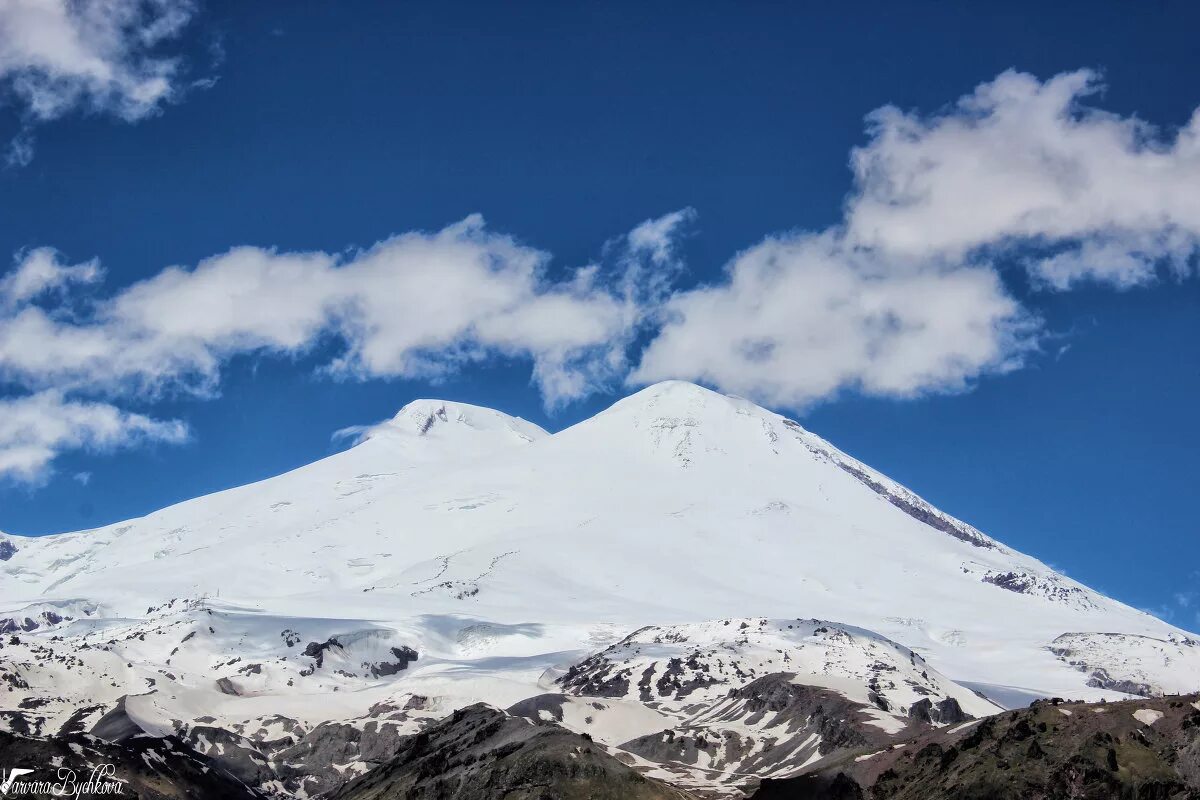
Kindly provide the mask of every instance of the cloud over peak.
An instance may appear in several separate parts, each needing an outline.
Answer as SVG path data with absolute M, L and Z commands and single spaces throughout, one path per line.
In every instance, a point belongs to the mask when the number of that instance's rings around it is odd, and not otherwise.
M 112 295 L 72 307 L 70 298 L 51 308 L 32 303 L 33 287 L 62 287 L 71 281 L 96 280 L 98 264 L 65 265 L 52 250 L 33 250 L 0 285 L 8 315 L 0 319 L 0 377 L 28 385 L 116 390 L 130 382 L 141 391 L 181 390 L 204 395 L 215 387 L 222 361 L 241 353 L 303 354 L 323 335 L 333 335 L 344 343 L 343 353 L 327 367 L 334 374 L 353 377 L 436 377 L 493 353 L 530 358 L 546 380 L 543 390 L 550 402 L 576 397 L 585 387 L 569 375 L 600 348 L 615 346 L 634 320 L 620 297 L 594 282 L 550 281 L 544 276 L 548 255 L 488 230 L 481 217 L 473 216 L 440 231 L 404 233 L 346 257 L 322 252 L 289 252 L 242 246 L 202 261 L 194 268 L 172 267 Z M 551 387 L 579 386 L 565 396 Z
M 223 365 L 237 355 L 296 357 L 311 353 L 319 342 L 336 342 L 337 355 L 319 368 L 334 379 L 442 378 L 469 364 L 496 357 L 526 360 L 547 406 L 553 408 L 602 388 L 625 374 L 627 346 L 640 323 L 639 311 L 647 292 L 631 284 L 653 281 L 658 250 L 618 243 L 611 265 L 590 265 L 551 279 L 548 254 L 488 229 L 481 216 L 474 215 L 437 232 L 407 232 L 348 255 L 242 246 L 187 267 L 173 266 L 108 296 L 98 293 L 102 270 L 95 260 L 73 265 L 49 247 L 26 252 L 0 281 L 0 381 L 34 393 L 10 401 L 80 420 L 81 407 L 62 400 L 67 395 L 116 401 L 134 396 L 154 398 L 182 394 L 209 398 L 217 393 Z M 39 436 L 41 457 L 28 454 L 0 469 L 0 475 L 29 480 L 48 464 L 54 447 L 113 447 L 122 432 L 174 442 L 146 418 L 125 414 L 105 437 L 90 433 L 95 427 L 67 425 L 77 433 Z M 17 449 L 18 441 L 0 439 L 0 449 Z M 113 406 L 91 405 L 92 418 Z
M 29 250 L 0 281 L 0 381 L 22 393 L 3 401 L 15 409 L 63 417 L 62 427 L 41 424 L 33 438 L 0 437 L 0 477 L 37 480 L 61 449 L 115 447 L 128 440 L 180 441 L 182 428 L 119 408 L 133 396 L 216 395 L 224 363 L 238 355 L 287 357 L 332 352 L 317 369 L 333 379 L 438 378 L 491 358 L 523 361 L 549 409 L 616 385 L 688 378 L 776 406 L 800 409 L 848 391 L 899 398 L 966 390 L 983 376 L 1016 369 L 1038 351 L 1044 332 L 1032 303 L 1009 288 L 1023 279 L 1030 293 L 1069 290 L 1083 281 L 1122 288 L 1194 275 L 1200 227 L 1200 115 L 1175 132 L 1084 105 L 1099 89 L 1097 75 L 1084 69 L 1044 80 L 1008 71 L 933 115 L 886 107 L 868 115 L 869 142 L 852 152 L 853 187 L 840 223 L 825 230 L 770 235 L 734 256 L 715 282 L 688 286 L 679 243 L 697 216 L 688 208 L 643 222 L 603 246 L 599 260 L 573 269 L 552 268 L 551 255 L 488 228 L 477 214 L 437 231 L 408 231 L 351 254 L 241 246 L 189 266 L 170 266 L 138 283 L 104 294 L 99 262 L 70 263 L 52 249 Z
M 1195 273 L 1200 223 L 1200 111 L 1180 131 L 1163 132 L 1134 117 L 1122 117 L 1083 104 L 1101 89 L 1097 73 L 1081 69 L 1043 81 L 1024 73 L 1006 71 L 938 113 L 926 116 L 888 106 L 867 115 L 870 141 L 850 155 L 854 181 L 842 223 L 829 230 L 770 237 L 734 258 L 723 282 L 675 294 L 666 303 L 667 321 L 630 378 L 637 383 L 672 377 L 700 380 L 775 404 L 802 407 L 848 390 L 898 398 L 967 388 L 980 375 L 1014 369 L 1037 347 L 1040 324 L 1000 278 L 1008 266 L 1023 265 L 1033 289 L 1067 290 L 1084 281 L 1128 289 L 1168 275 L 1179 279 Z
M 740 254 L 728 267 L 728 281 L 675 294 L 665 305 L 665 323 L 629 379 L 636 384 L 683 376 L 780 407 L 803 408 L 849 389 L 880 396 L 909 397 L 922 393 L 960 390 L 981 373 L 1011 369 L 1034 344 L 1035 323 L 1029 313 L 1007 293 L 995 271 L 975 266 L 940 267 L 905 259 L 881 261 L 875 254 L 851 248 L 837 232 L 772 237 Z

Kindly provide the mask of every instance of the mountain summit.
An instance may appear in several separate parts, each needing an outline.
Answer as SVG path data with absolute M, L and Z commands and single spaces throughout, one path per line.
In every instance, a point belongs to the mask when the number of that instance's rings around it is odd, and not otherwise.
M 356 435 L 356 445 L 360 446 L 368 442 L 387 442 L 391 448 L 406 448 L 414 452 L 436 453 L 456 458 L 477 457 L 490 450 L 524 444 L 546 437 L 548 433 L 537 425 L 495 410 L 468 404 L 440 400 L 420 399 L 408 403 L 392 418 L 374 426 L 349 429 L 343 433 Z M 416 444 L 414 440 L 439 443 L 436 450 L 430 451 L 427 444 Z
M 530 441 L 550 435 L 541 428 L 520 418 L 510 416 L 494 410 L 473 405 L 440 400 L 421 399 L 413 401 L 406 405 L 390 420 L 382 426 L 391 431 L 402 431 L 422 436 L 436 436 L 450 430 L 460 430 L 464 428 L 479 431 L 500 431 L 513 434 L 518 438 Z

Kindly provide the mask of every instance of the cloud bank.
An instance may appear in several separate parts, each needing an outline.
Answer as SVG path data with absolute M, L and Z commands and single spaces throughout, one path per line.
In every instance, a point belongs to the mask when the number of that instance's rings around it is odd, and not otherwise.
M 76 112 L 109 114 L 133 123 L 154 113 L 181 92 L 180 57 L 163 53 L 163 46 L 176 38 L 196 12 L 193 0 L 6 0 L 0 4 L 0 87 L 6 100 L 16 106 L 23 122 L 22 133 L 11 143 L 6 157 L 11 164 L 26 164 L 33 156 L 33 126 Z
M 32 388 L 159 396 L 172 392 L 209 396 L 216 392 L 222 364 L 238 354 L 302 355 L 327 336 L 342 343 L 342 353 L 324 368 L 335 377 L 442 377 L 471 362 L 497 355 L 532 360 L 536 382 L 550 406 L 582 396 L 623 365 L 623 347 L 637 317 L 632 301 L 601 285 L 596 270 L 585 268 L 553 284 L 544 278 L 548 255 L 488 230 L 478 215 L 437 232 L 402 234 L 347 257 L 321 252 L 292 253 L 244 246 L 205 260 L 193 268 L 170 267 L 107 298 L 80 298 L 70 291 L 73 285 L 96 283 L 102 274 L 96 262 L 68 265 L 53 250 L 37 249 L 25 255 L 0 285 L 0 379 Z M 47 295 L 53 295 L 51 304 L 33 302 Z
M 927 116 L 886 106 L 867 116 L 870 141 L 850 155 L 854 179 L 842 224 L 830 230 L 773 236 L 733 258 L 721 283 L 675 294 L 665 304 L 668 320 L 631 375 L 635 383 L 675 377 L 702 381 L 775 404 L 799 408 L 847 390 L 897 398 L 966 388 L 981 375 L 1015 369 L 1038 344 L 1039 322 L 1004 286 L 1001 270 L 1018 263 L 1036 289 L 1062 291 L 1086 282 L 1124 289 L 1151 282 L 1165 274 L 1180 278 L 1195 274 L 1200 218 L 1200 110 L 1177 132 L 1163 132 L 1136 118 L 1122 117 L 1083 105 L 1101 88 L 1097 74 L 1083 69 L 1044 81 L 1011 70 L 984 84 L 941 113 Z
M 546 275 L 550 256 L 487 228 L 477 214 L 437 232 L 408 232 L 349 255 L 239 247 L 190 267 L 173 267 L 107 296 L 99 295 L 104 273 L 96 261 L 70 265 L 56 250 L 41 248 L 20 254 L 13 268 L 0 279 L 0 381 L 29 393 L 6 401 L 16 423 L 0 432 L 0 476 L 28 482 L 42 479 L 56 452 L 74 448 L 107 449 L 129 440 L 183 441 L 184 425 L 120 411 L 110 404 L 183 395 L 204 398 L 217 395 L 223 365 L 239 354 L 299 358 L 323 345 L 336 354 L 319 367 L 330 379 L 442 378 L 470 364 L 494 358 L 519 359 L 531 364 L 533 380 L 551 409 L 617 381 L 628 369 L 626 354 L 654 280 L 652 266 L 662 267 L 670 246 L 629 236 L 610 241 L 611 266 L 588 265 L 551 280 Z M 86 405 L 67 401 L 66 396 L 90 398 Z
M 1200 114 L 1174 132 L 1084 105 L 1100 89 L 1096 74 L 1082 70 L 1042 80 L 1008 71 L 933 116 L 886 107 L 868 115 L 869 142 L 850 154 L 853 182 L 840 225 L 770 236 L 733 257 L 716 283 L 680 288 L 685 270 L 678 246 L 697 216 L 688 208 L 643 223 L 604 246 L 599 263 L 551 271 L 550 255 L 488 228 L 477 215 L 435 232 L 409 232 L 348 255 L 239 247 L 190 266 L 172 266 L 143 281 L 105 295 L 99 262 L 70 263 L 51 248 L 24 252 L 0 282 L 0 379 L 17 393 L 3 403 L 24 415 L 26 433 L 0 427 L 0 477 L 43 480 L 57 452 L 75 448 L 107 449 L 139 441 L 180 442 L 187 434 L 181 422 L 148 418 L 128 409 L 131 397 L 215 396 L 224 364 L 238 355 L 290 357 L 332 352 L 319 369 L 331 379 L 442 378 L 472 364 L 499 358 L 525 362 L 549 409 L 623 383 L 631 385 L 672 378 L 696 380 L 776 406 L 799 409 L 849 391 L 894 398 L 966 390 L 982 376 L 1019 368 L 1039 348 L 1042 326 L 1035 313 L 1007 288 L 1021 274 L 1035 291 L 1065 291 L 1087 282 L 1121 289 L 1195 274 L 1200 217 Z

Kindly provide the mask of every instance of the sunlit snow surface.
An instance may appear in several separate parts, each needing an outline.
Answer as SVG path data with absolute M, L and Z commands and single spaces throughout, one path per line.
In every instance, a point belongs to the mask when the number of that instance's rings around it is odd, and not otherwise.
M 269 480 L 190 501 L 106 528 L 37 539 L 0 536 L 17 550 L 0 563 L 0 623 L 21 641 L 0 648 L 0 668 L 14 692 L 0 692 L 0 710 L 27 698 L 57 698 L 41 706 L 49 730 L 87 706 L 92 719 L 125 694 L 128 714 L 148 731 L 202 719 L 271 733 L 274 716 L 308 727 L 325 720 L 361 718 L 373 707 L 404 708 L 396 723 L 411 728 L 476 699 L 502 707 L 563 688 L 554 682 L 572 666 L 646 626 L 685 631 L 717 650 L 735 641 L 725 620 L 767 625 L 748 646 L 762 670 L 788 650 L 791 668 L 811 684 L 866 701 L 862 657 L 872 649 L 933 675 L 939 692 L 982 714 L 995 707 L 953 681 L 1003 697 L 1116 697 L 1138 685 L 1150 693 L 1197 690 L 1200 645 L 1178 629 L 1088 589 L 948 516 L 796 424 L 743 400 L 674 381 L 649 388 L 556 435 L 495 411 L 440 401 L 416 401 L 343 453 Z M 652 708 L 633 695 L 605 699 L 598 709 L 567 699 L 563 722 L 613 745 L 663 729 L 662 715 L 684 713 L 669 701 Z M 858 638 L 852 650 L 833 651 L 787 623 L 831 619 Z M 913 702 L 904 687 L 893 692 L 898 709 Z M 333 639 L 319 660 L 303 652 Z M 405 647 L 420 655 L 401 667 Z

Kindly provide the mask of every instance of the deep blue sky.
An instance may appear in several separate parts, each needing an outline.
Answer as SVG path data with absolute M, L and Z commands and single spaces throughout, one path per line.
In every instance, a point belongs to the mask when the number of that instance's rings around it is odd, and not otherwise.
M 883 103 L 934 110 L 1012 66 L 1044 77 L 1085 66 L 1104 71 L 1104 108 L 1167 126 L 1183 124 L 1200 101 L 1200 9 L 1189 3 L 702 3 L 518 4 L 209 3 L 188 30 L 194 71 L 219 81 L 136 126 L 101 117 L 73 117 L 39 128 L 36 158 L 28 167 L 0 172 L 0 254 L 50 244 L 75 260 L 100 257 L 114 289 L 174 264 L 189 264 L 238 244 L 335 251 L 415 228 L 437 228 L 475 212 L 570 267 L 596 256 L 603 242 L 649 217 L 691 205 L 700 216 L 686 247 L 689 283 L 713 280 L 731 255 L 777 230 L 824 227 L 838 220 L 849 185 L 848 150 L 864 141 L 863 116 Z M 971 393 L 909 401 L 844 398 L 804 414 L 805 425 L 974 525 L 1112 595 L 1198 630 L 1197 610 L 1174 597 L 1200 588 L 1200 527 L 1194 504 L 1200 434 L 1194 406 L 1200 390 L 1200 285 L 1193 279 L 1125 292 L 1101 288 L 1026 298 L 1068 349 L 1012 374 L 984 379 Z M 56 478 L 40 489 L 0 487 L 0 530 L 35 535 L 98 525 L 285 470 L 332 452 L 331 431 L 384 418 L 413 397 L 431 395 L 495 406 L 556 430 L 590 415 L 615 399 L 599 396 L 548 418 L 521 362 L 471 370 L 438 387 L 412 382 L 335 383 L 313 375 L 317 355 L 296 363 L 274 359 L 235 360 L 217 401 L 160 403 L 153 412 L 187 419 L 194 435 L 190 444 L 102 456 L 72 453 L 58 460 Z M 86 487 L 69 477 L 80 470 L 94 474 Z

